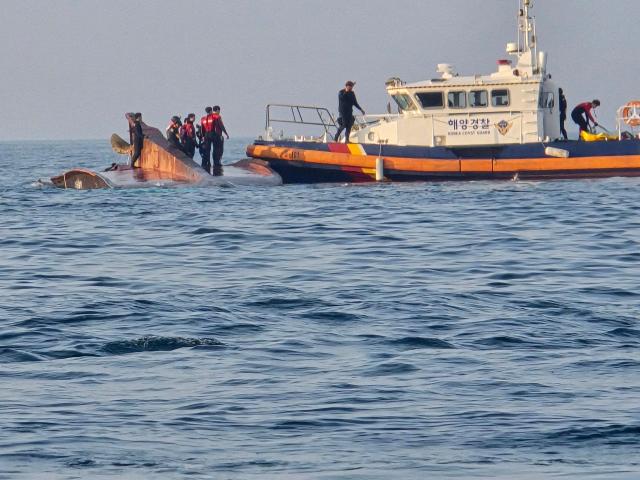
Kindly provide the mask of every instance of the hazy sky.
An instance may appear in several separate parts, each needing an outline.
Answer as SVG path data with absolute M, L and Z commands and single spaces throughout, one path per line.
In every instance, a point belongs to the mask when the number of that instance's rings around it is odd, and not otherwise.
M 321 104 L 337 111 L 337 92 L 348 78 L 357 81 L 358 100 L 368 113 L 383 113 L 387 100 L 383 82 L 394 75 L 411 82 L 435 77 L 436 63 L 453 63 L 461 74 L 491 73 L 498 58 L 506 58 L 505 43 L 515 40 L 516 0 L 203 0 L 1 0 L 0 56 L 2 69 L 0 140 L 108 138 L 112 132 L 125 132 L 124 111 L 142 111 L 147 123 L 164 128 L 170 116 L 194 111 L 200 117 L 205 105 L 220 104 L 231 136 L 256 136 L 264 127 L 264 105 L 270 102 Z M 640 0 L 534 0 L 541 48 L 549 53 L 549 67 L 554 79 L 564 86 L 570 105 L 597 97 L 603 101 L 599 120 L 612 129 L 616 107 L 640 96 L 639 64 Z

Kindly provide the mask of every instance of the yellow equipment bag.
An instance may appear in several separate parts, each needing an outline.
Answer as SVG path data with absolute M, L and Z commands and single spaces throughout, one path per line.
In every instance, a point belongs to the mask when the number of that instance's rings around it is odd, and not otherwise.
M 619 139 L 617 135 L 613 135 L 605 133 L 593 134 L 582 130 L 581 135 L 581 139 L 586 142 L 607 141 L 616 141 Z

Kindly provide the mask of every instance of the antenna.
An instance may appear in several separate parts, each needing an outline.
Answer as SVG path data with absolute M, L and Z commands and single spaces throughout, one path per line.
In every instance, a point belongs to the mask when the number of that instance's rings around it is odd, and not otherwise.
M 512 43 L 507 45 L 507 52 L 518 56 L 519 60 L 524 60 L 527 64 L 529 57 L 531 67 L 535 73 L 539 68 L 537 50 L 537 39 L 535 22 L 535 18 L 530 14 L 533 7 L 533 0 L 519 0 L 520 7 L 518 13 L 518 36 L 517 45 Z

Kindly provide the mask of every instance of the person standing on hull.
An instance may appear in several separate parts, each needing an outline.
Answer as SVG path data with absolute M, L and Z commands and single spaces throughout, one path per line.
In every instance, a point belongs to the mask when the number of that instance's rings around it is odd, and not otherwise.
M 560 130 L 564 140 L 568 140 L 568 135 L 565 127 L 565 123 L 567 118 L 567 101 L 562 88 L 559 88 L 559 99 L 560 121 Z
M 143 147 L 144 141 L 144 137 L 142 128 L 141 124 L 142 120 L 142 114 L 138 112 L 133 115 L 133 120 L 129 116 L 130 133 L 130 137 L 133 148 L 131 159 L 131 168 L 137 168 L 135 164 L 140 158 Z
M 220 113 L 220 107 L 216 105 L 213 108 L 213 131 L 212 140 L 213 174 L 214 176 L 218 176 L 222 175 L 222 166 L 221 161 L 224 151 L 224 143 L 223 132 L 226 136 L 227 140 L 230 138 L 227 132 Z
M 589 122 L 592 121 L 595 127 L 599 126 L 599 125 L 593 116 L 592 110 L 600 106 L 600 101 L 596 99 L 591 102 L 585 102 L 580 104 L 574 108 L 571 115 L 573 120 L 580 128 L 580 137 L 583 131 L 588 132 L 589 130 Z
M 194 158 L 196 147 L 197 146 L 196 131 L 194 123 L 195 121 L 195 114 L 191 113 L 185 118 L 183 126 L 180 129 L 180 136 L 183 147 L 187 155 L 192 159 Z
M 201 155 L 202 157 L 202 168 L 210 174 L 211 172 L 211 161 L 212 139 L 212 134 L 214 126 L 213 110 L 212 107 L 206 107 L 205 111 L 206 115 L 202 117 L 200 125 L 203 138 Z
M 185 151 L 182 144 L 180 141 L 180 130 L 182 123 L 179 116 L 173 116 L 169 125 L 166 130 L 166 137 L 169 143 L 175 147 L 182 152 L 186 152 Z
M 204 162 L 205 155 L 204 150 L 204 138 L 201 124 L 196 124 L 195 127 L 197 142 L 197 147 L 201 158 L 201 162 Z
M 364 116 L 365 112 L 360 106 L 357 101 L 353 88 L 355 86 L 355 82 L 351 81 L 347 81 L 344 88 L 339 93 L 339 116 L 338 121 L 339 127 L 334 139 L 337 143 L 343 130 L 345 131 L 345 143 L 349 143 L 349 141 L 351 130 L 355 121 L 353 114 L 353 106 L 359 109 Z

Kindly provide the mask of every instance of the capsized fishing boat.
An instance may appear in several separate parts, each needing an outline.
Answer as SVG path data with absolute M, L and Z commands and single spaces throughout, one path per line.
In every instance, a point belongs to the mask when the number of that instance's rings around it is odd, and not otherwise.
M 224 173 L 220 176 L 212 176 L 179 149 L 169 143 L 159 130 L 143 123 L 144 144 L 140 157 L 137 162 L 137 168 L 132 168 L 129 160 L 125 163 L 114 163 L 103 171 L 98 172 L 82 168 L 74 168 L 50 179 L 54 186 L 61 188 L 78 189 L 140 188 L 160 185 L 165 186 L 196 185 L 202 186 L 239 185 L 281 185 L 282 179 L 263 161 L 246 159 L 224 167 Z M 115 134 L 111 138 L 112 149 L 118 154 L 130 156 L 132 152 L 131 145 Z M 126 114 L 128 120 L 132 114 Z
M 558 88 L 547 68 L 547 53 L 538 50 L 532 0 L 521 0 L 518 16 L 519 41 L 507 44 L 506 52 L 516 60 L 501 59 L 495 72 L 488 75 L 460 76 L 450 64 L 438 64 L 439 78 L 415 83 L 407 83 L 397 77 L 386 81 L 386 91 L 397 106 L 398 114 L 367 115 L 356 117 L 356 124 L 347 144 L 332 141 L 337 128 L 334 116 L 325 107 L 268 104 L 265 133 L 247 148 L 247 156 L 264 160 L 281 175 L 285 183 L 310 182 L 393 180 L 456 180 L 530 178 L 535 179 L 622 176 L 640 176 L 640 102 L 631 102 L 618 110 L 616 134 L 587 134 L 579 141 L 561 141 Z M 283 124 L 300 128 L 318 128 L 318 133 L 289 136 L 275 131 Z

